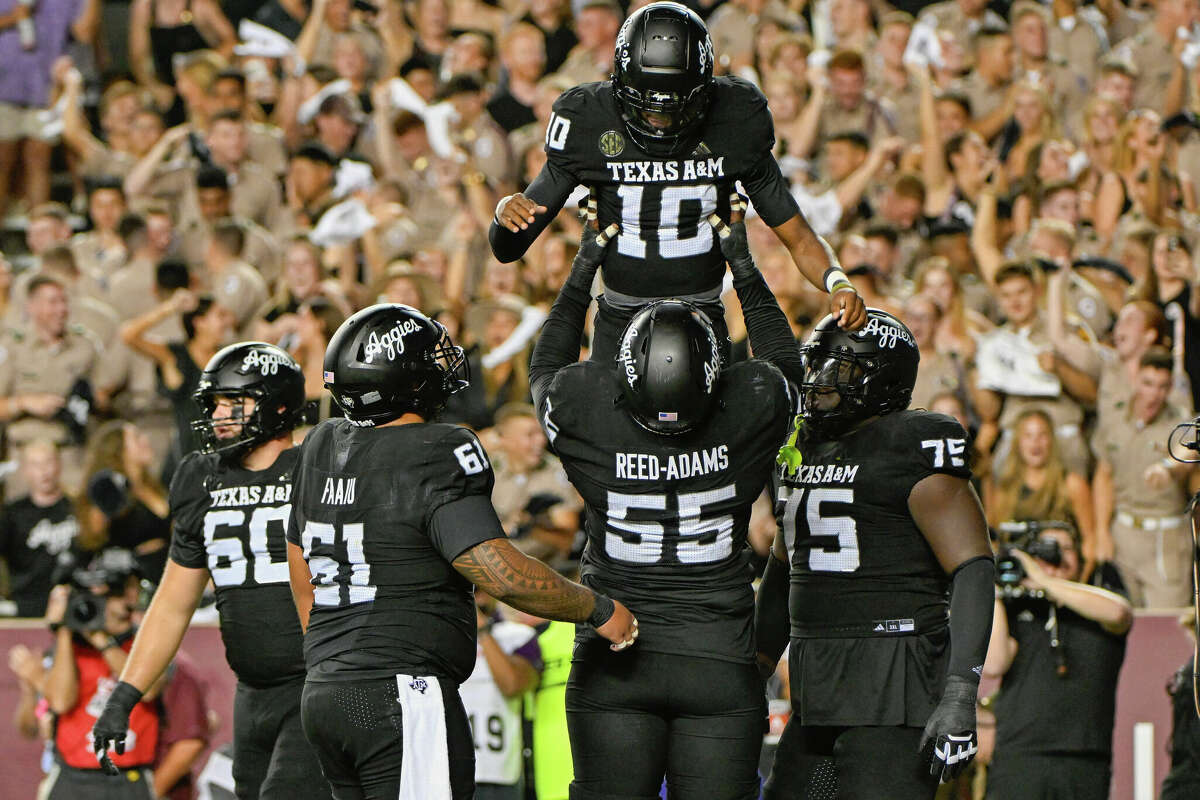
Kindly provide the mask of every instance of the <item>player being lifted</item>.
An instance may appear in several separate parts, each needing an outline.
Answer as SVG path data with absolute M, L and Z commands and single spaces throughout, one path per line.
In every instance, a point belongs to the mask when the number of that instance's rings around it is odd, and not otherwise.
M 204 369 L 195 397 L 206 413 L 196 425 L 204 443 L 202 451 L 185 457 L 174 477 L 169 497 L 173 528 L 169 562 L 140 629 L 122 675 L 93 730 L 97 753 L 104 753 L 113 742 L 121 753 L 131 708 L 173 659 L 209 578 L 213 581 L 227 659 L 238 678 L 234 707 L 233 775 L 239 800 L 330 798 L 330 790 L 301 728 L 300 703 L 304 674 L 302 636 L 288 581 L 285 533 L 291 510 L 293 470 L 298 457 L 291 438 L 305 400 L 303 373 L 290 354 L 274 345 L 252 342 L 233 345 L 218 352 Z
M 770 478 L 777 449 L 795 412 L 798 395 L 771 360 L 799 377 L 800 353 L 784 315 L 749 256 L 738 199 L 731 227 L 714 220 L 731 265 L 756 359 L 722 367 L 716 335 L 707 317 L 691 303 L 675 300 L 656 301 L 635 314 L 622 333 L 617 362 L 577 361 L 590 287 L 617 225 L 598 235 L 593 196 L 581 247 L 535 347 L 531 365 L 531 385 L 545 433 L 586 505 L 588 541 L 582 561 L 583 582 L 625 603 L 638 617 L 642 630 L 636 652 L 613 654 L 589 631 L 579 630 L 567 692 L 568 723 L 575 771 L 570 796 L 576 800 L 656 799 L 665 774 L 672 799 L 739 800 L 758 797 L 757 767 L 766 713 L 763 687 L 755 666 L 752 626 L 753 600 L 746 542 L 751 506 Z
M 706 311 L 723 346 L 727 339 L 719 296 L 726 262 L 706 220 L 713 212 L 729 218 L 728 196 L 736 181 L 740 181 L 758 213 L 788 248 L 797 267 L 813 284 L 830 292 L 832 311 L 844 328 L 855 329 L 865 323 L 865 308 L 828 247 L 806 223 L 773 156 L 774 125 L 763 94 L 749 82 L 732 76 L 713 77 L 714 56 L 711 38 L 700 16 L 675 2 L 655 2 L 630 14 L 617 37 L 612 80 L 580 85 L 563 93 L 557 100 L 544 138 L 548 162 L 526 190 L 501 200 L 488 236 L 495 256 L 504 263 L 518 259 L 557 213 L 578 184 L 596 189 L 600 219 L 619 221 L 620 229 L 603 262 L 604 294 L 600 299 L 592 358 L 606 362 L 615 355 L 618 336 L 634 313 L 652 299 L 668 297 L 688 300 Z
M 292 516 L 287 535 L 292 587 L 301 618 L 308 671 L 302 702 L 303 725 L 337 798 L 468 799 L 474 795 L 474 745 L 458 689 L 475 667 L 477 625 L 472 583 L 505 603 L 541 617 L 589 624 L 619 651 L 637 638 L 637 623 L 625 607 L 602 594 L 569 581 L 512 547 L 492 506 L 493 470 L 478 438 L 464 427 L 433 422 L 451 394 L 467 385 L 466 359 L 441 325 L 408 306 L 383 304 L 367 308 L 347 319 L 330 340 L 324 362 L 324 381 L 346 418 L 323 421 L 305 438 L 297 468 Z
M 943 415 L 907 408 L 917 372 L 918 351 L 910 330 L 889 314 L 869 308 L 867 325 L 857 332 L 841 331 L 830 316 L 820 322 L 804 348 L 803 411 L 791 442 L 780 451 L 776 511 L 779 529 L 757 599 L 756 628 L 760 662 L 772 671 L 788 641 L 792 713 L 781 738 L 764 798 L 808 798 L 828 786 L 831 757 L 840 797 L 932 798 L 938 782 L 961 772 L 976 752 L 975 699 L 991 629 L 994 567 L 982 510 L 968 477 L 966 434 L 957 422 Z

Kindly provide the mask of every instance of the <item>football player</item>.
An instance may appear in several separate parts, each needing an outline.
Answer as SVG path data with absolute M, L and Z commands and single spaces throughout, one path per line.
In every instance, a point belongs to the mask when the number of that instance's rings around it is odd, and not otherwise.
M 588 624 L 620 651 L 637 637 L 637 623 L 623 605 L 564 578 L 542 563 L 529 558 L 511 545 L 490 501 L 494 478 L 489 458 L 475 435 L 463 427 L 432 422 L 452 393 L 466 386 L 469 377 L 462 349 L 452 344 L 444 328 L 409 306 L 382 304 L 367 308 L 347 319 L 330 340 L 324 362 L 324 382 L 346 418 L 326 420 L 309 433 L 301 449 L 287 543 L 292 587 L 305 635 L 304 646 L 308 672 L 302 700 L 302 721 L 337 798 L 468 799 L 474 794 L 474 746 L 458 687 L 475 668 L 477 622 L 472 583 L 511 606 L 544 618 Z
M 172 480 L 169 501 L 174 528 L 169 561 L 121 676 L 93 730 L 95 747 L 106 769 L 111 763 L 106 752 L 112 742 L 122 752 L 130 709 L 173 659 L 209 578 L 213 581 L 227 659 L 238 678 L 234 709 L 233 777 L 240 800 L 326 798 L 332 796 L 300 724 L 300 699 L 304 675 L 301 631 L 288 584 L 285 533 L 291 510 L 293 471 L 298 457 L 292 437 L 305 401 L 302 369 L 287 352 L 271 344 L 248 342 L 226 347 L 209 360 L 194 396 L 206 414 L 195 426 L 204 446 L 184 459 Z
M 699 15 L 675 2 L 655 2 L 630 14 L 617 37 L 612 80 L 580 85 L 563 93 L 555 103 L 545 136 L 546 165 L 525 191 L 500 200 L 489 235 L 493 253 L 502 262 L 517 260 L 558 212 L 578 184 L 597 190 L 600 219 L 619 221 L 620 230 L 603 263 L 605 293 L 600 299 L 592 357 L 607 362 L 614 356 L 619 333 L 634 313 L 651 299 L 669 297 L 689 300 L 706 312 L 725 348 L 726 334 L 719 296 L 726 262 L 706 220 L 713 212 L 729 218 L 727 198 L 736 180 L 741 182 L 759 214 L 790 250 L 797 267 L 813 284 L 830 292 L 832 311 L 844 328 L 855 329 L 865 323 L 865 308 L 827 244 L 813 232 L 799 210 L 771 150 L 774 144 L 773 122 L 764 95 L 749 82 L 733 76 L 713 78 L 713 44 Z
M 975 699 L 991 629 L 994 569 L 983 512 L 971 486 L 966 433 L 955 420 L 940 414 L 908 409 L 920 355 L 910 330 L 890 314 L 869 308 L 867 324 L 857 332 L 844 331 L 829 316 L 821 321 L 806 344 L 801 417 L 780 456 L 776 511 L 779 529 L 757 599 L 756 632 L 763 671 L 773 670 L 790 636 L 789 658 L 792 714 L 782 735 L 764 798 L 808 798 L 829 782 L 830 757 L 841 797 L 933 798 L 938 782 L 961 773 L 977 751 Z
M 692 302 L 656 300 L 634 315 L 621 336 L 617 362 L 577 361 L 591 283 L 617 224 L 598 235 L 593 201 L 580 249 L 534 349 L 530 381 L 542 424 L 570 479 L 585 500 L 588 538 L 581 568 L 584 583 L 623 601 L 639 618 L 641 630 L 637 652 L 612 655 L 591 631 L 578 630 L 566 701 L 574 768 L 572 799 L 656 798 L 665 775 L 672 799 L 739 800 L 758 797 L 757 767 L 766 718 L 765 697 L 755 664 L 752 628 L 753 604 L 747 542 L 751 506 L 771 477 L 776 451 L 795 412 L 799 396 L 771 360 L 800 376 L 799 350 L 784 315 L 749 256 L 738 207 L 731 226 L 712 220 L 727 251 L 756 358 L 723 369 L 713 324 Z

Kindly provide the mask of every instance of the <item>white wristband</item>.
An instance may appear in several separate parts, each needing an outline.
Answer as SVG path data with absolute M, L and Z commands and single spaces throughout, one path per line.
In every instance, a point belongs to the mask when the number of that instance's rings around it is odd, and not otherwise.
M 502 224 L 499 219 L 499 213 L 501 209 L 509 200 L 513 195 L 509 195 L 501 198 L 496 207 L 494 213 L 494 220 L 498 225 Z
M 847 275 L 838 267 L 831 267 L 824 273 L 824 285 L 827 292 L 832 295 L 837 288 L 853 288 Z

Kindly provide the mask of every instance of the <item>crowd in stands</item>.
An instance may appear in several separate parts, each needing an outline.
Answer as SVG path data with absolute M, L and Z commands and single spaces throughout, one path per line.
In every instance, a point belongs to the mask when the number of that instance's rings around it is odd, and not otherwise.
M 277 342 L 306 369 L 309 425 L 332 413 L 320 371 L 327 338 L 355 310 L 379 301 L 407 303 L 438 319 L 469 352 L 472 386 L 453 398 L 444 418 L 478 430 L 496 465 L 495 504 L 508 531 L 530 552 L 567 570 L 580 553 L 580 506 L 529 407 L 529 349 L 570 267 L 580 230 L 572 202 L 520 262 L 504 264 L 492 257 L 486 236 L 498 199 L 524 188 L 545 162 L 543 141 L 553 99 L 577 83 L 607 79 L 626 6 L 611 0 L 0 0 L 0 417 L 4 430 L 0 555 L 6 568 L 0 613 L 43 616 L 61 554 L 124 548 L 151 582 L 164 568 L 169 538 L 167 487 L 180 457 L 196 447 L 191 424 L 201 412 L 191 397 L 204 364 L 222 345 L 245 338 Z M 1073 533 L 1084 576 L 1116 577 L 1135 607 L 1171 608 L 1191 603 L 1190 499 L 1200 483 L 1200 470 L 1168 458 L 1168 436 L 1200 403 L 1200 6 L 1197 0 L 1008 2 L 976 0 L 688 0 L 713 32 L 718 74 L 738 75 L 760 87 L 775 118 L 775 154 L 809 223 L 828 240 L 866 303 L 893 312 L 910 326 L 923 355 L 913 405 L 953 415 L 970 431 L 969 452 L 990 526 L 1052 521 Z M 801 339 L 827 310 L 828 297 L 799 276 L 787 252 L 751 213 L 750 240 L 758 264 Z M 746 357 L 745 329 L 731 289 L 725 298 L 735 357 Z M 761 557 L 775 531 L 765 497 L 751 538 Z M 12 661 L 32 676 L 37 660 L 24 651 Z M 532 659 L 557 674 L 562 654 Z

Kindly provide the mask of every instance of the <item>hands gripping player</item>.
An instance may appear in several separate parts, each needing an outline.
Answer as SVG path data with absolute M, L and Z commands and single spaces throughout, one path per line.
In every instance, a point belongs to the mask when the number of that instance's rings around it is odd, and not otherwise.
M 468 799 L 475 793 L 473 741 L 458 690 L 475 666 L 477 625 L 472 583 L 509 605 L 546 618 L 587 624 L 615 650 L 624 650 L 638 638 L 638 623 L 621 601 L 571 582 L 512 547 L 490 502 L 494 478 L 489 459 L 475 435 L 461 427 L 433 422 L 449 396 L 467 385 L 466 359 L 441 325 L 408 306 L 380 304 L 352 315 L 331 338 L 324 361 L 324 381 L 346 418 L 323 421 L 305 438 L 297 470 L 287 546 L 291 583 L 303 627 L 307 673 L 302 702 L 304 727 L 337 798 Z
M 801 389 L 803 410 L 789 444 L 780 451 L 776 512 L 780 528 L 757 599 L 756 630 L 760 663 L 772 671 L 789 639 L 792 714 L 781 739 L 764 798 L 802 798 L 829 786 L 831 760 L 840 797 L 932 798 L 938 784 L 962 772 L 976 752 L 975 699 L 991 627 L 994 567 L 980 504 L 970 484 L 964 431 L 948 416 L 907 409 L 920 357 L 909 329 L 889 314 L 869 308 L 867 325 L 855 333 L 840 329 L 829 316 L 819 324 L 804 348 L 806 369 Z
M 713 77 L 713 43 L 700 17 L 678 3 L 655 2 L 630 14 L 617 37 L 612 80 L 577 86 L 558 97 L 546 133 L 547 164 L 524 192 L 501 200 L 488 235 L 495 255 L 502 263 L 518 259 L 555 216 L 578 184 L 595 189 L 600 217 L 620 221 L 620 229 L 603 259 L 605 293 L 599 300 L 593 358 L 605 362 L 615 355 L 618 335 L 635 312 L 652 299 L 670 297 L 691 301 L 708 314 L 723 348 L 727 339 L 719 296 L 726 261 L 705 220 L 713 213 L 728 216 L 727 195 L 740 180 L 758 212 L 789 250 L 799 270 L 815 285 L 830 292 L 832 313 L 843 328 L 858 329 L 866 322 L 865 306 L 848 281 L 829 246 L 811 230 L 795 202 L 771 152 L 774 141 L 773 123 L 764 96 L 751 84 L 736 77 Z
M 171 662 L 210 577 L 214 584 L 227 660 L 239 679 L 234 704 L 233 776 L 239 798 L 329 798 L 331 793 L 300 726 L 300 698 L 304 675 L 301 632 L 289 589 L 284 535 L 291 508 L 293 470 L 298 457 L 291 438 L 304 402 L 304 378 L 300 368 L 287 352 L 271 344 L 252 342 L 229 346 L 217 353 L 206 366 L 194 397 L 207 414 L 196 426 L 204 444 L 201 451 L 183 459 L 169 491 L 174 530 L 167 568 L 148 610 L 118 684 L 93 729 L 95 748 L 105 769 L 114 772 L 107 750 L 123 751 L 130 709 Z
M 799 375 L 799 353 L 786 319 L 749 256 L 737 198 L 733 225 L 709 221 L 729 246 L 736 284 L 756 358 L 723 368 L 716 335 L 708 318 L 693 304 L 678 300 L 655 301 L 633 315 L 621 336 L 618 362 L 577 361 L 591 283 L 620 227 L 615 222 L 598 231 L 602 207 L 592 195 L 579 251 L 536 345 L 531 364 L 531 384 L 540 419 L 552 446 L 586 505 L 588 541 L 582 561 L 583 582 L 625 603 L 642 623 L 637 650 L 615 657 L 589 631 L 579 631 L 567 692 L 567 713 L 575 776 L 570 795 L 576 800 L 656 798 L 665 776 L 672 799 L 740 800 L 758 797 L 757 766 L 766 711 L 762 683 L 755 670 L 752 634 L 753 599 L 746 563 L 749 510 L 772 472 L 775 452 L 795 411 L 797 395 L 771 360 Z

